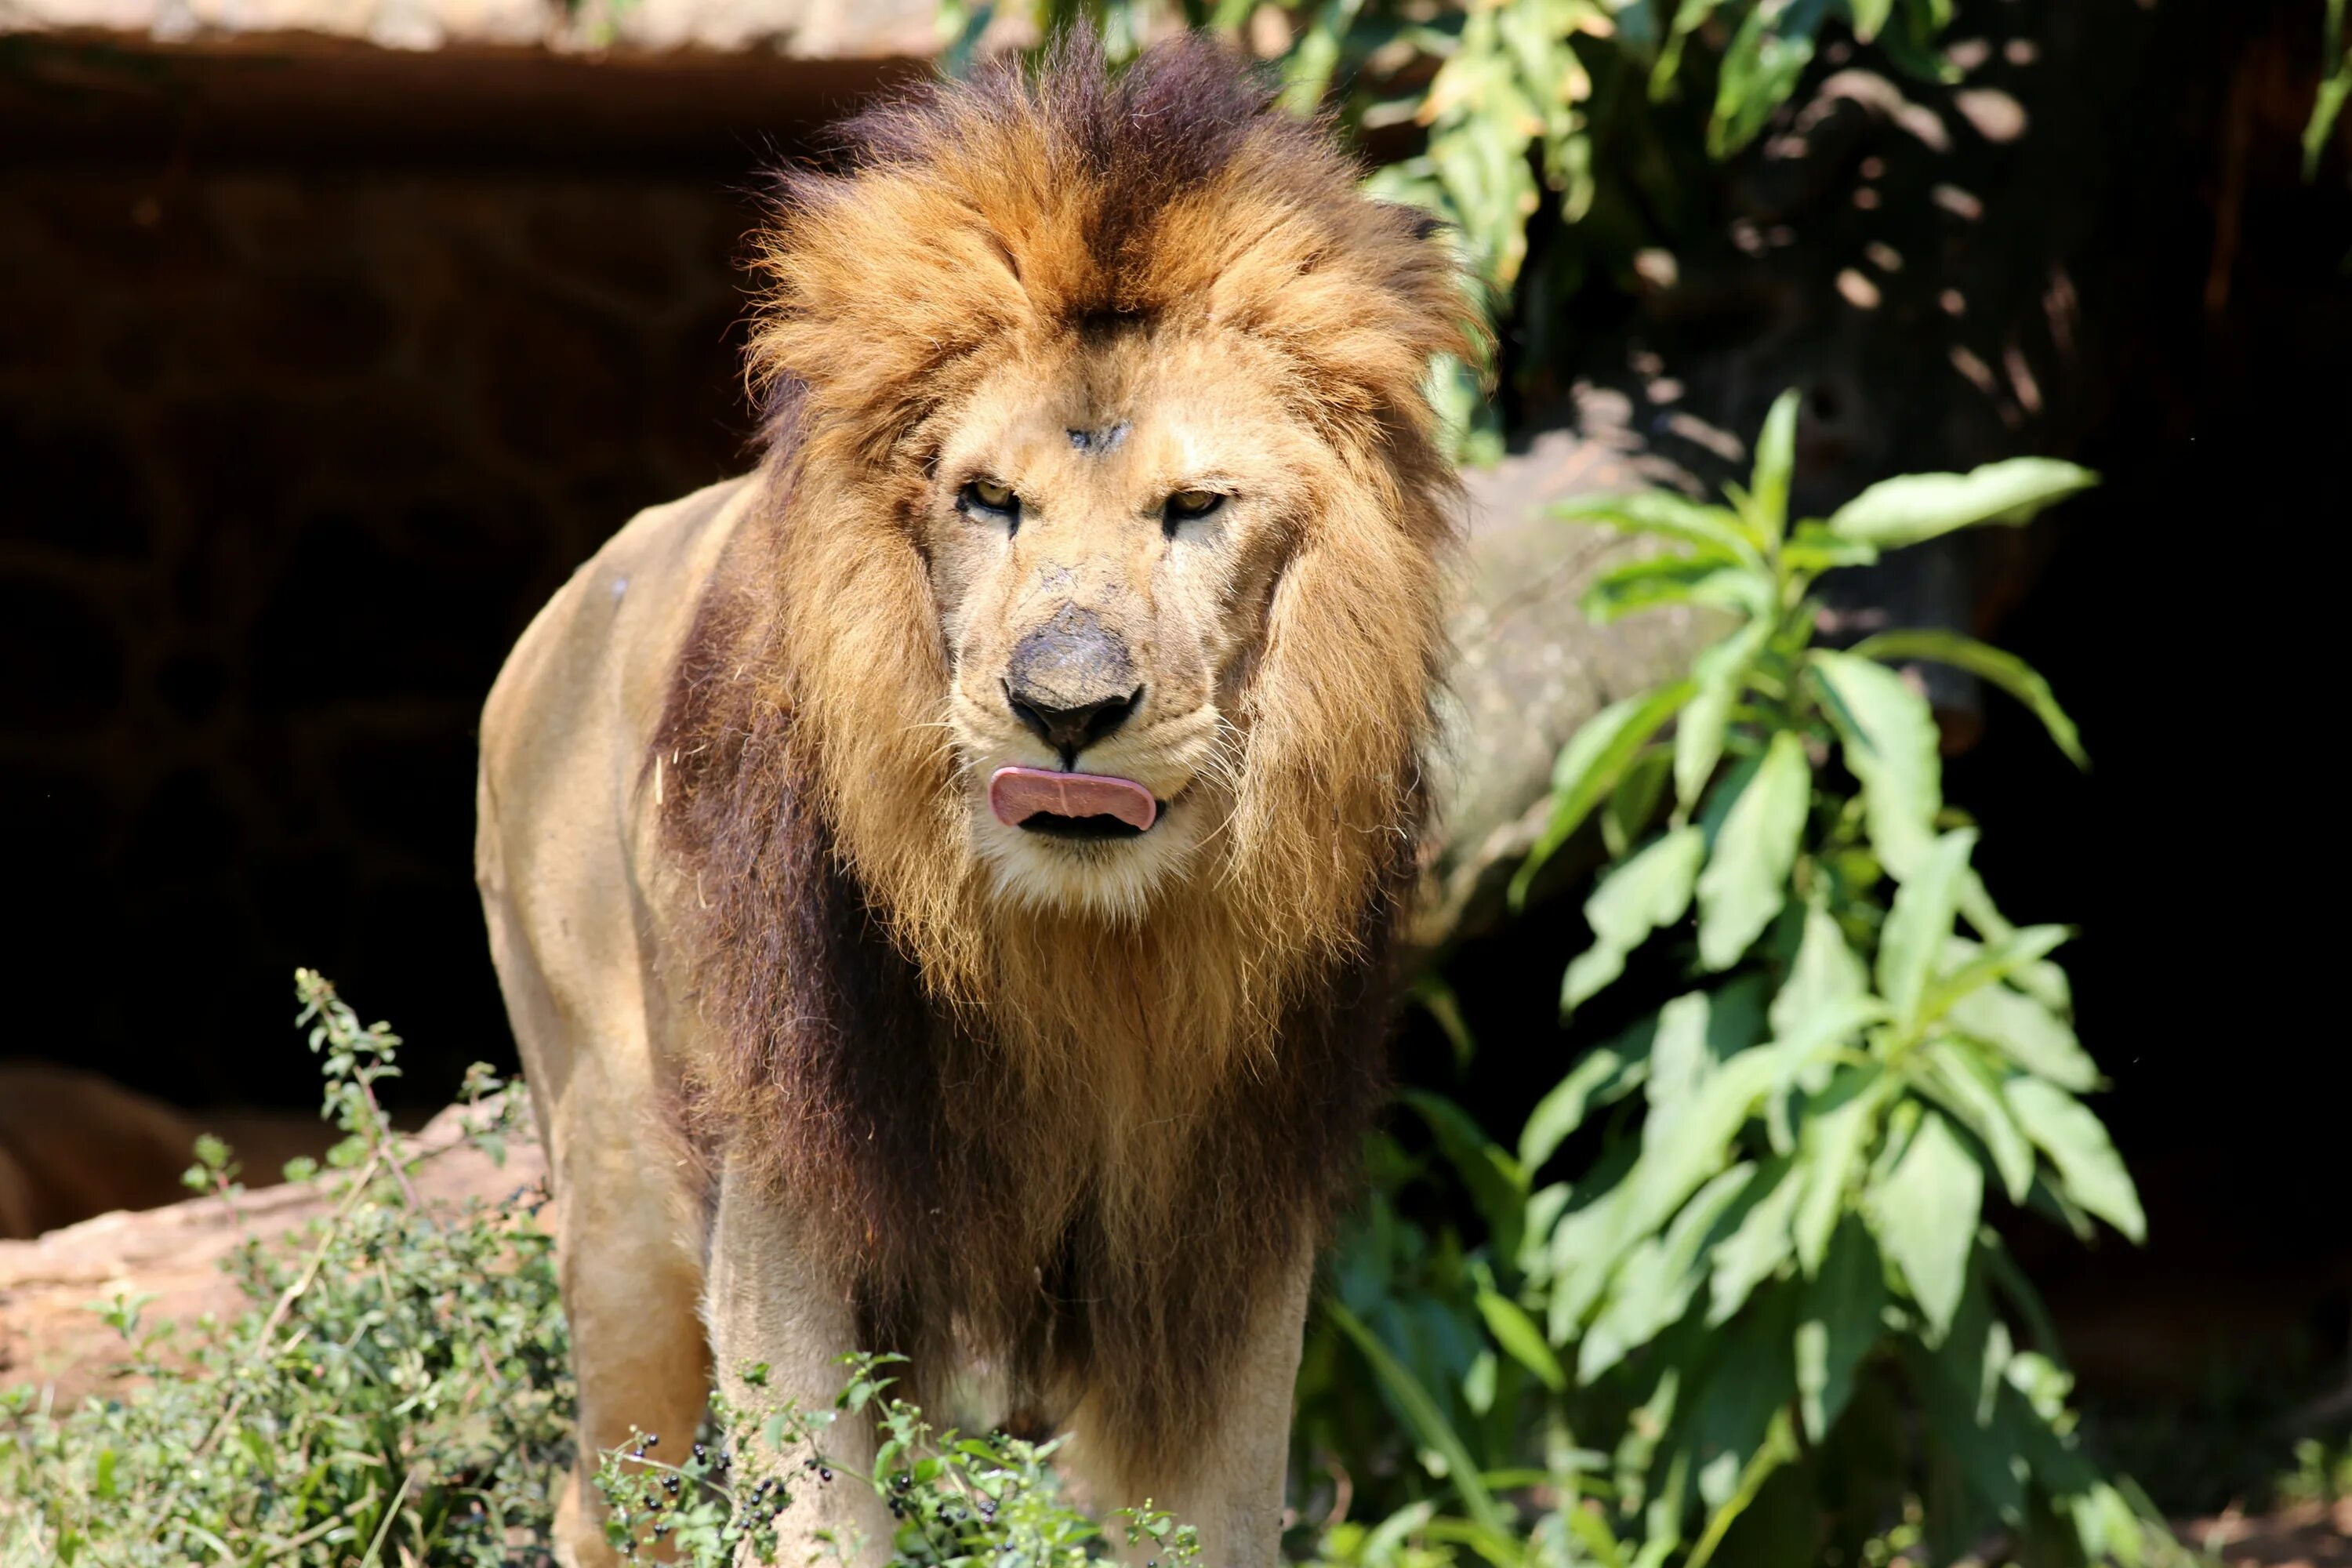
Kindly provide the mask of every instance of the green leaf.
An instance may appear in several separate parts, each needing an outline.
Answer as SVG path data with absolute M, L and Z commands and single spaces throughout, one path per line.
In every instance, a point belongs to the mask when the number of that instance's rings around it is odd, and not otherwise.
M 1713 1072 L 1717 1063 L 1708 1041 L 1711 999 L 1706 992 L 1693 992 L 1671 1000 L 1659 1010 L 1646 1089 L 1649 1104 L 1661 1115 L 1671 1116 Z
M 1670 538 L 1762 571 L 1763 561 L 1739 526 L 1738 515 L 1726 508 L 1701 504 L 1668 491 L 1648 490 L 1620 494 L 1575 497 L 1552 505 L 1549 514 L 1557 520 L 1594 523 L 1625 531 Z
M 1853 21 L 1853 30 L 1857 40 L 1866 43 L 1871 41 L 1885 26 L 1892 12 L 1893 0 L 1850 0 Z
M 1549 1259 L 1554 1283 L 1548 1318 L 1549 1337 L 1553 1344 L 1564 1344 L 1601 1293 L 1623 1256 L 1629 1229 L 1623 1222 L 1632 1196 L 1632 1180 L 1622 1178 L 1585 1206 L 1569 1213 L 1555 1227 L 1550 1240 Z
M 1815 1443 L 1822 1441 L 1851 1397 L 1856 1370 L 1882 1333 L 1880 1316 L 1886 1299 L 1877 1250 L 1865 1228 L 1850 1215 L 1840 1226 L 1804 1299 L 1795 1343 L 1799 1400 L 1806 1434 Z
M 1477 1308 L 1496 1342 L 1538 1377 L 1549 1389 L 1559 1393 L 1566 1388 L 1566 1376 L 1557 1358 L 1534 1322 L 1517 1303 L 1492 1289 L 1481 1289 L 1476 1296 Z
M 1967 1282 L 1969 1258 L 1974 1247 L 1983 1195 L 1983 1170 L 1941 1114 L 1928 1111 L 1890 1174 L 1869 1193 L 1864 1211 L 1886 1254 L 1896 1263 L 1926 1318 L 1930 1343 L 1938 1342 L 1949 1326 Z
M 1466 1073 L 1475 1055 L 1475 1042 L 1454 989 L 1434 971 L 1424 973 L 1412 985 L 1409 994 L 1426 1011 L 1445 1037 L 1451 1047 L 1456 1073 Z
M 1712 1511 L 1745 1507 L 1738 1498 L 1743 1460 L 1752 1464 L 1759 1446 L 1769 1446 L 1776 1427 L 1786 1427 L 1797 1393 L 1794 1359 L 1790 1352 L 1799 1305 L 1797 1290 L 1770 1290 L 1729 1326 L 1706 1336 L 1708 1354 L 1694 1396 L 1683 1399 L 1688 1415 L 1681 1431 L 1674 1435 L 1677 1449 L 1698 1458 L 1697 1489 L 1701 1501 Z M 1786 1568 L 1820 1568 L 1816 1561 L 1768 1552 L 1745 1558 L 1750 1568 L 1761 1568 L 1777 1561 Z
M 1559 1000 L 1564 1017 L 1621 974 L 1626 956 L 1657 930 L 1678 921 L 1689 907 L 1704 847 L 1702 831 L 1696 826 L 1685 826 L 1666 834 L 1608 874 L 1583 908 L 1593 934 L 1593 943 L 1568 966 Z
M 1646 748 L 1624 771 L 1601 808 L 1601 824 L 1604 847 L 1612 858 L 1624 858 L 1656 817 L 1659 802 L 1671 768 L 1671 753 L 1666 748 Z
M 2352 57 L 2347 57 L 2320 86 L 2311 116 L 2303 133 L 2303 178 L 2307 182 L 2316 179 L 2322 158 L 2336 120 L 2339 117 L 2347 100 L 2352 100 Z
M 1884 1004 L 1875 996 L 1866 993 L 1830 1003 L 1795 1021 L 1789 1033 L 1775 1037 L 1767 1048 L 1774 1060 L 1773 1077 L 1768 1088 L 1767 1120 L 1776 1151 L 1790 1148 L 1794 1141 L 1786 1122 L 1785 1098 L 1792 1087 L 1801 1087 L 1809 1093 L 1817 1092 L 1826 1082 L 1833 1053 L 1859 1032 L 1887 1018 Z
M 1605 626 L 1638 611 L 1671 605 L 1693 604 L 1762 615 L 1769 608 L 1769 586 L 1754 569 L 1712 552 L 1699 556 L 1654 556 L 1615 568 L 1592 582 L 1579 602 L 1583 615 L 1595 625 Z
M 1982 987 L 2005 981 L 2015 973 L 2037 962 L 2074 935 L 2072 928 L 2055 924 L 2016 929 L 1998 941 L 1979 948 L 1969 943 L 1970 957 L 1958 967 L 1938 977 L 1928 988 L 1924 1016 L 1930 1021 L 1946 1014 L 1959 999 Z M 1948 943 L 1948 950 L 1961 946 L 1958 942 Z
M 2038 1002 L 2003 984 L 1984 986 L 1958 999 L 1946 1014 L 1946 1024 L 1971 1039 L 1984 1043 L 2030 1072 L 2069 1090 L 2085 1093 L 2100 1083 L 2096 1064 L 2083 1048 L 2072 1026 Z
M 1691 1094 L 1664 1110 L 1655 1110 L 1643 1124 L 1641 1154 L 1627 1181 L 1632 1190 L 1622 1223 L 1623 1236 L 1640 1236 L 1653 1229 L 1730 1160 L 1732 1138 L 1753 1112 L 1774 1068 L 1771 1052 L 1752 1049 L 1737 1054 L 1708 1075 Z
M 1885 548 L 1911 544 L 1962 528 L 1985 523 L 2022 524 L 2044 507 L 2098 483 L 2097 475 L 2070 463 L 2042 458 L 2019 458 L 1979 467 L 1966 474 L 1926 473 L 1902 476 L 1871 486 L 1827 520 L 1830 531 L 1843 539 Z
M 1923 1049 L 1946 1102 L 1985 1146 L 2011 1201 L 2022 1205 L 2031 1189 L 2035 1171 L 2034 1150 L 2003 1095 L 2000 1078 L 1975 1049 L 1948 1037 L 1928 1041 Z
M 1647 1077 L 1651 1030 L 1635 1030 L 1594 1048 L 1538 1102 L 1522 1131 L 1518 1154 L 1524 1171 L 1535 1173 L 1581 1124 L 1591 1108 L 1610 1103 L 1636 1088 Z
M 1906 1037 L 1919 1027 L 1927 1010 L 1929 979 L 1952 931 L 1959 884 L 1977 837 L 1976 829 L 1955 829 L 1937 840 L 1928 858 L 1898 889 L 1881 933 L 1876 967 L 1877 987 Z
M 1791 1174 L 1790 1162 L 1780 1159 L 1763 1166 L 1742 1197 L 1746 1206 L 1730 1235 L 1713 1251 L 1707 1324 L 1715 1327 L 1731 1319 L 1757 1288 L 1793 1258 L 1794 1246 L 1791 1221 L 1802 1184 Z
M 1759 5 L 1749 11 L 1719 61 L 1717 98 L 1707 132 L 1708 153 L 1719 160 L 1736 152 L 1754 138 L 1771 113 L 1792 91 L 1813 54 L 1812 32 L 1827 6 L 1819 0 L 1792 0 L 1792 4 L 1778 8 Z
M 1679 5 L 1667 7 L 1672 16 L 1672 25 L 1665 46 L 1662 48 L 1650 79 L 1649 91 L 1652 101 L 1664 101 L 1675 83 L 1685 42 L 1718 8 L 1722 0 L 1680 0 Z
M 1840 734 L 1847 765 L 1863 785 L 1866 825 L 1872 847 L 1887 870 L 1898 879 L 1907 878 L 1927 856 L 1933 843 L 1933 823 L 1942 808 L 1938 733 L 1927 703 L 1892 670 L 1875 661 L 1818 649 L 1808 656 L 1808 667 L 1822 691 L 1825 708 Z
M 1836 919 L 1830 914 L 1824 903 L 1817 900 L 1809 904 L 1798 952 L 1788 976 L 1770 1005 L 1769 1025 L 1775 1038 L 1797 1034 L 1805 1020 L 1834 1005 L 1864 995 L 1870 984 L 1861 959 L 1852 951 Z
M 1801 738 L 1792 731 L 1776 733 L 1760 764 L 1727 815 L 1696 888 L 1699 909 L 1698 943 L 1702 964 L 1714 971 L 1727 968 L 1740 958 L 1782 909 L 1811 799 L 1812 777 Z
M 1837 568 L 1870 564 L 1878 560 L 1881 552 L 1874 546 L 1839 539 L 1820 521 L 1809 520 L 1799 522 L 1780 553 L 1781 563 L 1789 571 L 1809 576 Z
M 1485 1487 L 1478 1468 L 1463 1441 L 1428 1391 L 1360 1320 L 1335 1299 L 1326 1298 L 1325 1310 L 1362 1355 L 1406 1417 L 1420 1440 L 1445 1458 L 1449 1479 L 1460 1494 L 1465 1510 L 1475 1522 L 1498 1530 L 1507 1528 L 1503 1511 Z
M 1699 1258 L 1718 1218 L 1737 1201 L 1753 1175 L 1753 1167 L 1742 1163 L 1715 1174 L 1676 1214 L 1664 1234 L 1644 1239 L 1626 1256 L 1604 1308 L 1579 1344 L 1578 1379 L 1586 1385 L 1681 1318 L 1705 1273 Z
M 1784 535 L 1794 458 L 1793 443 L 1801 395 L 1794 388 L 1780 393 L 1770 407 L 1758 438 L 1748 505 L 1744 509 L 1750 524 L 1764 542 L 1776 546 Z
M 1552 780 L 1552 811 L 1545 827 L 1512 880 L 1508 900 L 1515 910 L 1520 907 L 1538 868 L 1577 828 L 1598 802 L 1611 790 L 1633 757 L 1666 721 L 1689 701 L 1696 687 L 1685 679 L 1612 703 L 1586 721 L 1568 741 L 1556 762 Z
M 2051 1082 L 2032 1077 L 2018 1077 L 2004 1084 L 2004 1094 L 2018 1121 L 2055 1165 L 2065 1196 L 2136 1243 L 2145 1240 L 2145 1218 L 2135 1186 L 2100 1120 L 2087 1106 Z
M 1960 668 L 2000 688 L 2032 710 L 2042 722 L 2060 750 L 2080 769 L 2090 766 L 2074 723 L 2058 702 L 2047 680 L 2020 658 L 1976 639 L 1946 630 L 1920 629 L 1882 633 L 1864 639 L 1849 650 L 1851 656 L 1896 663 L 1924 659 Z
M 1809 1109 L 1800 1139 L 1798 1169 L 1805 1188 L 1800 1198 L 1792 1229 L 1800 1264 L 1810 1276 L 1819 1272 L 1838 1219 L 1848 1209 L 1847 1194 L 1891 1080 L 1875 1062 L 1842 1069 Z
M 1489 1140 L 1473 1117 L 1449 1099 L 1425 1090 L 1409 1089 L 1400 1091 L 1397 1098 L 1418 1113 L 1430 1129 L 1438 1146 L 1464 1182 L 1505 1257 L 1517 1250 L 1518 1225 L 1523 1221 L 1528 1184 L 1526 1173 L 1510 1154 Z
M 1745 684 L 1749 670 L 1769 638 L 1773 623 L 1762 618 L 1751 620 L 1729 637 L 1703 651 L 1693 663 L 1694 692 L 1681 712 L 1675 731 L 1674 773 L 1677 800 L 1686 809 L 1696 803 L 1721 755 L 1730 712 Z

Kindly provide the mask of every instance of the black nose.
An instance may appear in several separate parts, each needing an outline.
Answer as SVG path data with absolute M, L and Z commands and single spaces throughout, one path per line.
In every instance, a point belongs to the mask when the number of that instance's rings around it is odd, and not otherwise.
M 1143 695 L 1126 644 L 1090 612 L 1066 604 L 1046 623 L 1028 632 L 1017 643 L 1008 662 L 1003 688 L 1009 709 L 1024 725 L 1059 752 L 1066 766 L 1075 765 L 1076 754 L 1111 734 L 1132 714 Z
M 1066 765 L 1074 765 L 1076 754 L 1117 731 L 1132 712 L 1143 694 L 1140 687 L 1124 696 L 1069 708 L 1046 707 L 1016 694 L 1008 685 L 1006 700 L 1018 719 L 1061 755 Z

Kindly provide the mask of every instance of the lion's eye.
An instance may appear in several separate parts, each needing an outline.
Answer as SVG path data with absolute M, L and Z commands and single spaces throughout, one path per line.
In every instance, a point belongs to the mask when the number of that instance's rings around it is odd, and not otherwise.
M 1202 518 L 1217 510 L 1228 498 L 1219 492 L 1200 489 L 1192 489 L 1175 492 L 1169 497 L 1165 504 L 1165 516 L 1170 523 Z
M 992 479 L 980 479 L 966 484 L 959 495 L 959 506 L 968 513 L 984 517 L 991 521 L 1009 521 L 1017 520 L 1020 508 L 1019 499 L 1009 486 Z

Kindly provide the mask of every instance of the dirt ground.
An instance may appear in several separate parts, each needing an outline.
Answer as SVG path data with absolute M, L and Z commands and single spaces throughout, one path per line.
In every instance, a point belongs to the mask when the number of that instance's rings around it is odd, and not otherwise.
M 2210 1519 L 2189 1521 L 2177 1527 L 2185 1543 L 2209 1552 L 2226 1568 L 2352 1568 L 2352 1498 L 2344 1498 L 2330 1506 L 2315 1502 L 2291 1505 L 2266 1514 L 2250 1516 L 2232 1510 Z

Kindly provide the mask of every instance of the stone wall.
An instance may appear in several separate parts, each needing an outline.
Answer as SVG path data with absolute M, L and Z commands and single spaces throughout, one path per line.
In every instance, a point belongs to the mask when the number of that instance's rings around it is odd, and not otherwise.
M 1 1051 L 96 1064 L 183 1103 L 308 1097 L 311 1080 L 285 1018 L 292 965 L 317 965 L 413 1035 L 414 1097 L 445 1098 L 464 1061 L 508 1050 L 469 880 L 474 714 L 508 646 L 548 593 L 631 512 L 740 468 L 747 422 L 734 365 L 742 301 L 730 264 L 750 212 L 719 178 L 431 169 L 230 170 L 180 178 L 131 166 L 51 166 L 0 172 L 0 756 L 19 895 L 35 912 L 18 953 L 19 1025 Z

